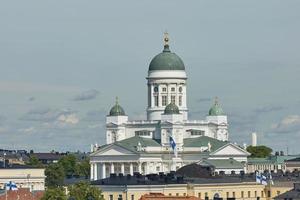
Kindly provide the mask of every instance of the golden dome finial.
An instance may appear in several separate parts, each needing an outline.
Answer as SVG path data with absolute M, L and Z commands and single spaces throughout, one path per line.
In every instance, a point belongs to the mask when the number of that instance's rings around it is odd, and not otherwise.
M 164 36 L 164 45 L 166 45 L 164 46 L 169 45 L 169 35 L 167 31 L 165 31 Z

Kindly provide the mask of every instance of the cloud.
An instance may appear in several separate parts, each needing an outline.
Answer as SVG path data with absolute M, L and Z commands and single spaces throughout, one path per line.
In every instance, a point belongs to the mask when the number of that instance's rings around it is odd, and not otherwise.
M 259 113 L 257 114 L 263 113 L 267 113 L 275 111 L 278 111 L 284 109 L 284 107 L 282 106 L 274 106 L 268 105 L 270 106 L 263 106 L 258 108 L 253 112 Z
M 73 113 L 71 114 L 63 114 L 58 117 L 58 121 L 61 123 L 70 124 L 77 124 L 79 121 L 79 119 L 77 115 Z
M 26 121 L 35 121 L 44 122 L 44 124 L 63 125 L 69 124 L 70 125 L 78 124 L 80 120 L 78 116 L 77 117 L 77 112 L 70 109 L 59 109 L 41 108 L 37 108 L 39 109 L 34 109 L 29 111 L 19 119 Z
M 36 131 L 36 128 L 34 127 L 27 127 L 29 128 L 18 129 L 19 132 L 28 133 L 32 133 Z
M 87 112 L 85 117 L 84 120 L 87 121 L 103 121 L 105 120 L 105 116 L 107 115 L 106 111 L 102 110 L 91 110 Z
M 300 132 L 300 115 L 289 115 L 285 117 L 280 121 L 280 122 L 272 124 L 271 127 L 272 131 L 278 133 L 291 133 Z
M 100 92 L 96 90 L 87 90 L 89 91 L 85 91 L 80 94 L 79 94 L 72 98 L 73 101 L 83 101 L 95 99 L 99 94 Z
M 28 100 L 30 102 L 35 101 L 37 99 L 34 97 L 29 97 Z

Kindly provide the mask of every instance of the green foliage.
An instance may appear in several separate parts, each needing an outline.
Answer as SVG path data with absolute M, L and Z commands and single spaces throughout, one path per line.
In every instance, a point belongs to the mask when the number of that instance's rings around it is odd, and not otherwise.
M 45 170 L 46 180 L 46 186 L 49 187 L 53 188 L 54 187 L 62 186 L 64 181 L 65 176 L 64 169 L 61 165 L 57 163 L 52 163 L 54 164 L 50 164 Z
M 76 157 L 74 155 L 70 154 L 65 156 L 64 156 L 58 161 L 58 165 L 59 163 L 63 168 L 66 176 L 71 176 L 75 175 L 76 169 L 76 163 L 77 165 Z
M 73 185 L 68 188 L 69 190 L 69 196 L 75 200 L 85 200 L 90 198 L 94 200 L 104 200 L 104 199 L 101 195 L 101 191 L 98 189 L 94 187 L 92 187 L 86 182 L 79 182 Z
M 90 165 L 88 157 L 87 159 L 86 159 L 81 162 L 77 164 L 77 168 L 79 171 L 79 175 L 82 176 L 86 176 L 84 177 L 88 178 L 90 174 Z
M 270 156 L 272 152 L 272 149 L 266 146 L 262 146 L 264 145 L 260 146 L 248 146 L 246 150 L 250 153 L 251 153 L 251 156 L 249 157 L 253 157 L 264 158 Z
M 67 200 L 67 197 L 64 192 L 63 188 L 57 187 L 59 188 L 48 188 L 45 192 L 42 198 L 40 199 L 43 200 Z
M 31 154 L 29 157 L 29 161 L 25 163 L 27 164 L 25 165 L 29 165 L 35 167 L 42 167 L 42 164 L 35 155 Z

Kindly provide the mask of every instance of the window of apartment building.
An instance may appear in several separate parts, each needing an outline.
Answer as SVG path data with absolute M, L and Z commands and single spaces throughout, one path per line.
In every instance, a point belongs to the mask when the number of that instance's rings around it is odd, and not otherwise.
M 201 198 L 201 193 L 198 193 L 198 198 Z
M 165 96 L 162 96 L 162 106 L 166 106 L 167 104 L 167 96 L 163 95 Z
M 122 200 L 123 198 L 122 199 L 122 194 L 119 194 L 118 196 L 118 200 Z
M 113 194 L 109 195 L 109 200 L 113 200 L 113 195 L 111 195 Z
M 248 191 L 248 198 L 252 197 L 251 196 L 251 191 Z
M 176 193 L 176 196 L 179 196 L 179 193 Z
M 205 197 L 208 197 L 208 193 L 206 191 L 205 193 Z
M 178 101 L 179 106 L 182 106 L 182 96 L 179 96 L 179 103 Z
M 257 197 L 257 191 L 253 192 L 255 193 L 255 197 Z
M 134 200 L 134 195 L 131 195 L 131 200 Z
M 264 195 L 264 192 L 262 190 L 261 192 L 261 196 L 263 199 Z
M 171 103 L 176 104 L 176 96 L 172 95 L 171 98 Z
M 226 192 L 226 198 L 229 198 L 229 192 Z
M 244 198 L 244 191 L 241 191 L 241 198 Z
M 269 189 L 268 193 L 268 197 L 271 197 L 271 191 Z
M 169 196 L 172 196 L 171 192 L 170 194 L 169 192 Z
M 235 192 L 233 192 L 232 197 L 235 198 Z
M 155 94 L 154 99 L 155 106 L 158 106 L 159 99 L 157 95 L 156 96 Z

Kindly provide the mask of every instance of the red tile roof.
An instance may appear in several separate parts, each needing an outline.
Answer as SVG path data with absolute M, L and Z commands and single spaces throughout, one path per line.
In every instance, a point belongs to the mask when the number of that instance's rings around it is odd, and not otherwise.
M 0 200 L 40 200 L 42 197 L 44 193 L 44 191 L 40 191 L 30 192 L 28 188 L 19 188 L 18 190 L 14 191 L 10 190 L 6 192 L 8 193 L 2 193 L 0 196 Z M 7 198 L 6 196 L 7 194 Z

